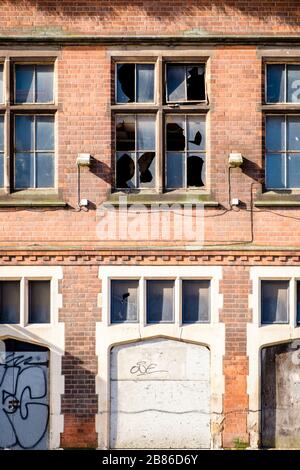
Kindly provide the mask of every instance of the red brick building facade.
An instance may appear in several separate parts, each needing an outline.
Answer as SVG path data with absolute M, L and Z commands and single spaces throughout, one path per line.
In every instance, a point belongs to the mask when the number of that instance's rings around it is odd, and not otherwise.
M 253 447 L 300 447 L 291 415 L 298 413 L 298 392 L 292 388 L 298 374 L 293 360 L 289 366 L 294 378 L 285 378 L 284 385 L 275 378 L 284 374 L 280 364 L 294 351 L 290 341 L 300 338 L 297 317 L 300 246 L 300 173 L 297 162 L 300 131 L 297 73 L 300 62 L 300 7 L 297 1 L 188 0 L 182 1 L 110 1 L 6 0 L 1 3 L 0 28 L 0 61 L 3 66 L 3 97 L 0 112 L 3 117 L 3 183 L 0 196 L 0 278 L 4 299 L 8 281 L 20 282 L 20 318 L 11 322 L 1 318 L 0 337 L 4 343 L 12 340 L 41 346 L 49 351 L 47 441 L 44 447 L 57 448 L 140 447 L 138 439 L 125 443 L 117 399 L 111 395 L 112 382 L 118 382 L 120 370 L 113 377 L 114 350 L 132 342 L 175 341 L 207 348 L 211 356 L 207 378 L 210 392 L 206 411 L 208 436 L 194 447 L 233 447 L 239 443 Z M 151 324 L 141 319 L 140 331 L 130 324 L 114 325 L 109 317 L 112 310 L 110 279 L 135 280 L 146 299 L 149 278 L 175 281 L 174 321 Z M 168 148 L 168 132 L 178 131 L 178 118 L 185 120 L 185 129 L 178 139 L 185 138 L 184 163 L 190 159 L 188 130 L 204 121 L 207 139 L 195 157 L 204 156 L 205 182 L 190 185 L 186 166 L 172 170 L 166 161 L 176 146 Z M 210 322 L 184 325 L 180 303 L 182 281 L 210 279 Z M 153 64 L 153 100 L 118 99 L 118 64 Z M 189 66 L 200 67 L 205 78 L 205 97 L 171 100 L 170 67 L 176 65 L 186 74 L 183 80 L 188 90 Z M 50 281 L 50 318 L 46 325 L 28 320 L 33 304 L 32 281 Z M 165 232 L 168 215 L 174 221 L 185 204 L 194 204 L 188 216 L 195 219 L 199 205 L 202 237 L 176 236 L 176 222 Z M 116 163 L 124 150 L 135 160 L 134 187 L 117 188 Z M 133 121 L 137 137 L 142 115 L 155 124 L 155 149 L 136 143 L 131 147 Z M 44 65 L 51 68 L 53 93 L 49 100 L 37 99 Z M 152 172 L 153 184 L 136 173 L 142 151 L 156 153 L 146 170 Z M 52 164 L 47 184 L 39 186 L 41 153 Z M 145 204 L 124 218 L 118 196 L 126 195 L 129 204 Z M 34 183 L 23 183 L 27 152 L 32 159 Z M 124 115 L 129 116 L 125 139 L 114 125 L 119 116 L 124 127 Z M 231 153 L 242 154 L 243 164 L 229 168 L 228 160 Z M 175 173 L 182 170 L 186 184 L 167 185 Z M 78 166 L 75 159 L 82 153 L 91 155 L 90 166 Z M 140 93 L 141 67 L 135 65 L 135 94 Z M 20 435 L 0 446 L 25 446 Z M 149 428 L 149 440 L 158 444 L 155 426 Z M 46 427 L 27 447 L 34 446 L 44 436 Z M 160 206 L 176 204 L 177 210 L 161 210 Z M 34 132 L 31 143 L 25 145 L 26 133 Z M 175 438 L 161 447 L 179 446 Z M 156 212 L 155 222 L 146 223 L 151 212 Z M 54 145 L 44 143 L 49 131 Z M 34 83 L 32 100 L 26 90 Z M 158 230 L 155 237 L 150 234 L 153 224 Z M 115 430 L 114 412 L 121 429 Z M 126 84 L 119 85 L 126 96 Z M 105 212 L 107 232 L 102 223 Z M 141 311 L 151 305 L 145 301 Z M 282 394 L 290 398 L 285 404 Z M 46 123 L 54 128 L 46 131 Z

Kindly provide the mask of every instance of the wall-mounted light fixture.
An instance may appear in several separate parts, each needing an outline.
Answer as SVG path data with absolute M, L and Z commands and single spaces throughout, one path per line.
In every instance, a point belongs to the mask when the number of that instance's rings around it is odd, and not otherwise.
M 241 153 L 235 152 L 231 152 L 229 155 L 228 163 L 231 168 L 239 167 L 241 166 L 243 162 L 243 158 Z
M 88 166 L 88 168 L 91 164 L 91 155 L 88 153 L 78 153 L 76 161 L 76 164 L 79 166 Z

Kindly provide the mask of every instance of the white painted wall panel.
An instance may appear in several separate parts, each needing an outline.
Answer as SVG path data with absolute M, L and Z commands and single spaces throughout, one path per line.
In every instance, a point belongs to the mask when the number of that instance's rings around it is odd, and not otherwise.
M 111 359 L 111 409 L 110 432 L 110 447 L 117 448 L 210 448 L 210 360 L 209 351 L 206 347 L 173 340 L 157 339 L 133 343 L 112 348 Z

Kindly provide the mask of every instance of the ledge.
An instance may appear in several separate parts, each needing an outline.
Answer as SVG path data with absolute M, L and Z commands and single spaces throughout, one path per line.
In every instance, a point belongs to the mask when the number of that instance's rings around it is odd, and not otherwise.
M 202 204 L 206 207 L 218 207 L 219 203 L 213 200 L 210 194 L 182 194 L 177 193 L 149 194 L 131 194 L 121 193 L 117 192 L 110 195 L 106 201 L 101 205 L 105 206 L 112 205 L 118 207 L 126 204 L 129 205 L 135 204 L 139 204 L 147 206 L 158 206 L 164 204 L 170 205 L 175 204 Z M 127 197 L 125 201 L 119 199 Z
M 19 191 L 19 192 L 8 194 L 0 194 L 0 207 L 66 207 L 67 203 L 58 197 L 57 193 L 40 193 L 36 194 L 29 191 Z
M 264 194 L 262 194 L 259 198 L 254 201 L 254 206 L 259 207 L 300 207 L 300 194 L 283 193 L 281 194 L 275 193 L 270 191 Z

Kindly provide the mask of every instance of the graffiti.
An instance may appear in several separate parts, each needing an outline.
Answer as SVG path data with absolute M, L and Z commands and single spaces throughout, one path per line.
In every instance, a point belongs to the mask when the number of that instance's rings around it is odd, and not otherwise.
M 49 416 L 49 407 L 47 403 L 47 381 L 48 353 L 44 352 L 26 352 L 22 353 L 6 353 L 6 361 L 0 364 L 0 448 L 23 449 L 31 449 L 35 448 L 39 445 L 45 448 L 47 446 L 42 444 L 46 441 Z
M 157 367 L 157 363 L 148 363 L 148 365 L 146 361 L 138 361 L 135 365 L 130 368 L 130 372 L 132 375 L 143 376 L 152 374 L 157 373 L 166 373 L 169 371 L 165 370 L 153 370 Z

